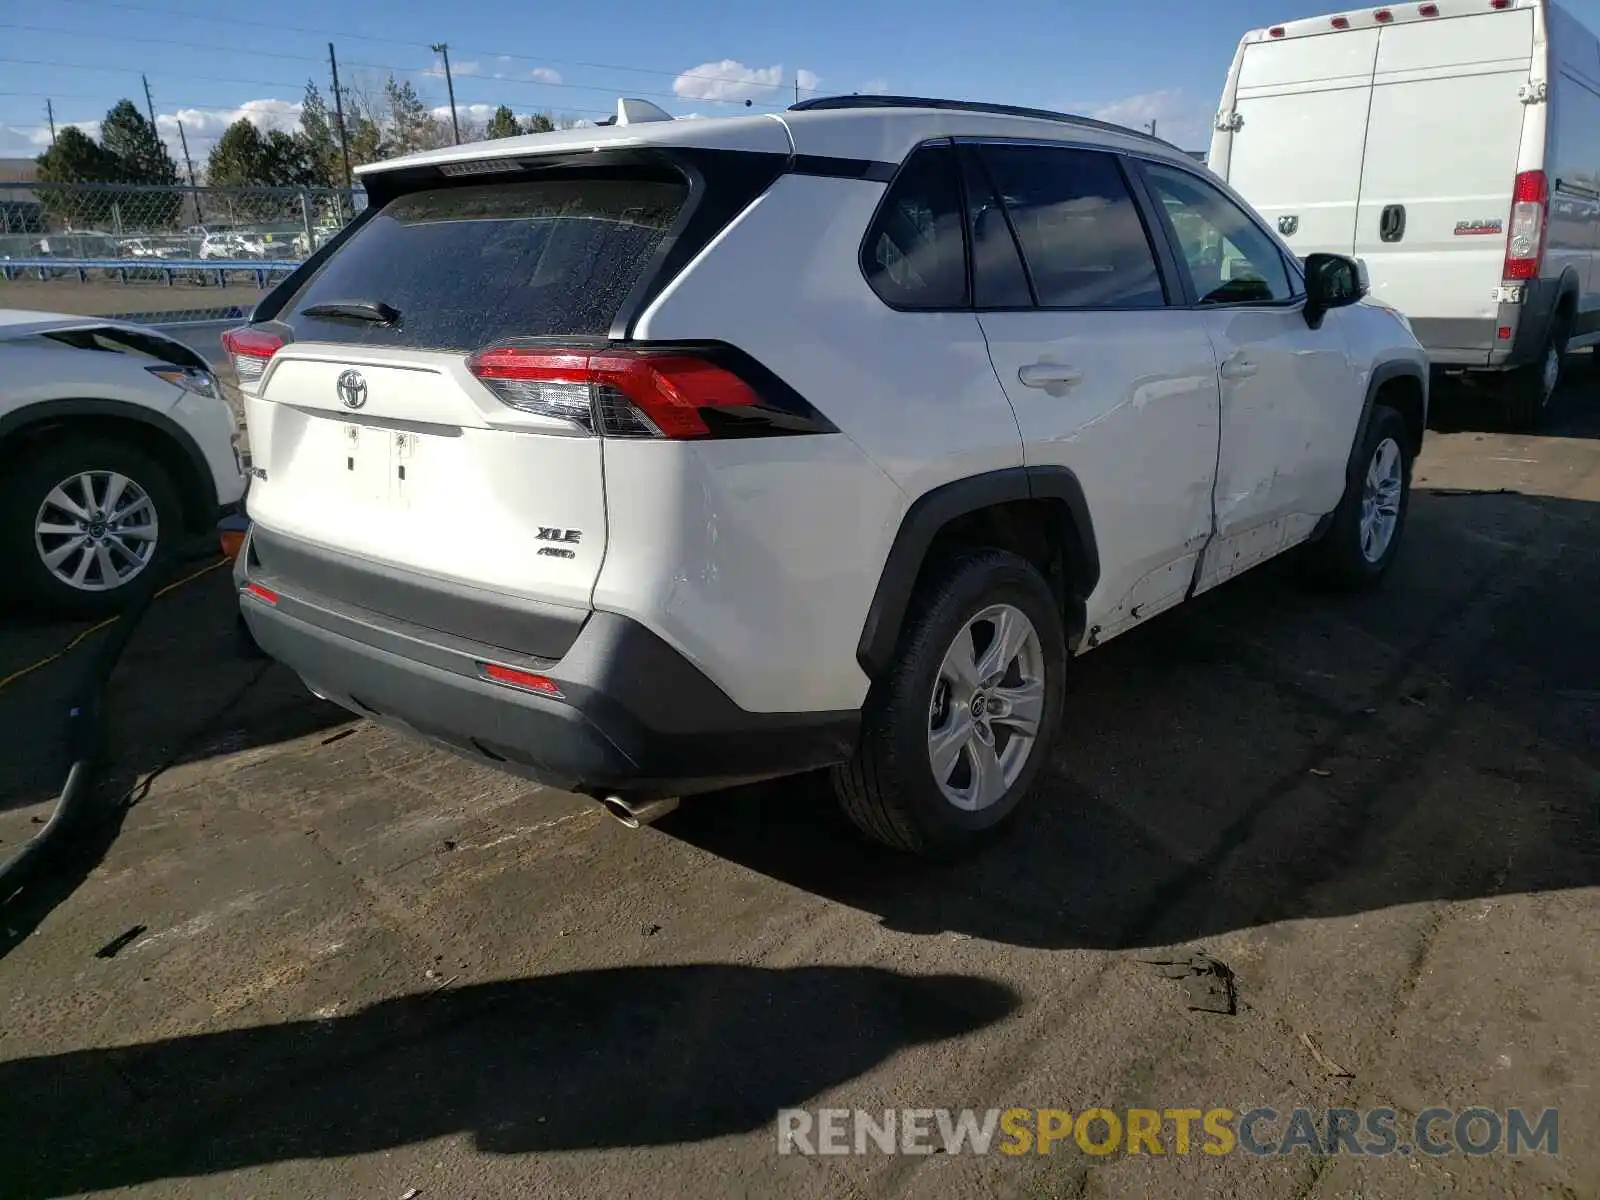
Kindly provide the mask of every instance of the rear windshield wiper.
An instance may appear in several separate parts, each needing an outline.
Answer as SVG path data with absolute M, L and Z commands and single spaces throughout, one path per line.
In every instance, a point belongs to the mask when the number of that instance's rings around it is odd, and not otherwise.
M 340 300 L 313 304 L 300 311 L 303 316 L 321 318 L 348 319 L 392 326 L 399 318 L 400 312 L 382 301 Z

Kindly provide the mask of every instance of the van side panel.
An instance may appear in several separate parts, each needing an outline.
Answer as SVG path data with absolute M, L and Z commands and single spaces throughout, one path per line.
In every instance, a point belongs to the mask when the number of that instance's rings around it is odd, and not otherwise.
M 1227 162 L 1218 172 L 1288 239 L 1298 255 L 1321 251 L 1350 254 L 1353 247 L 1372 74 L 1380 33 L 1375 29 L 1280 41 L 1256 41 L 1244 47 L 1233 108 L 1239 119 Z
M 1410 316 L 1419 339 L 1442 360 L 1487 362 L 1495 346 L 1499 306 L 1495 292 L 1501 280 L 1513 186 L 1521 151 L 1541 149 L 1540 129 L 1525 143 L 1525 126 L 1536 117 L 1519 98 L 1519 89 L 1528 82 L 1535 51 L 1533 10 L 1517 10 L 1397 25 L 1382 30 L 1375 70 L 1354 251 L 1368 262 L 1374 293 Z

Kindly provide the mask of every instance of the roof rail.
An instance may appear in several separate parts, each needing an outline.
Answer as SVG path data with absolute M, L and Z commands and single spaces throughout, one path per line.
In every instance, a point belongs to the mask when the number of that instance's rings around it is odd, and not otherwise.
M 1136 137 L 1170 147 L 1171 143 L 1148 132 L 1089 117 L 1048 110 L 1001 104 L 908 96 L 853 94 L 810 98 L 788 106 L 788 111 L 841 110 L 883 108 L 923 108 L 1009 116 L 1063 123 Z

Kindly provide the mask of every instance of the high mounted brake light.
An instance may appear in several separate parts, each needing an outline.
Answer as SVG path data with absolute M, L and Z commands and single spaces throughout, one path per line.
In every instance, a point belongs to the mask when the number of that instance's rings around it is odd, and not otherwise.
M 271 358 L 286 342 L 281 336 L 247 326 L 225 331 L 221 338 L 222 345 L 229 355 L 240 384 L 248 386 L 260 381 Z
M 832 431 L 833 427 L 806 404 L 760 393 L 736 371 L 701 354 L 675 349 L 624 349 L 588 350 L 498 345 L 478 352 L 468 359 L 468 367 L 507 407 L 567 421 L 588 433 L 608 437 L 680 440 Z
M 1543 261 L 1548 220 L 1549 191 L 1547 177 L 1543 171 L 1526 171 L 1516 175 L 1502 276 L 1506 280 L 1525 280 L 1537 278 Z

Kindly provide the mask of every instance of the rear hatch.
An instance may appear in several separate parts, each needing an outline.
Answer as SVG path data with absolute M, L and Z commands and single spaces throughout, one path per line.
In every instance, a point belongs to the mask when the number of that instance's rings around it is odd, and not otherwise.
M 644 280 L 689 194 L 688 181 L 672 171 L 598 171 L 489 182 L 441 182 L 397 196 L 365 222 L 269 321 L 251 326 L 230 341 L 245 398 L 256 475 L 249 497 L 250 516 L 264 527 L 346 555 L 494 593 L 586 608 L 605 553 L 607 531 L 601 437 L 561 414 L 561 397 L 546 389 L 541 403 L 517 407 L 472 369 L 472 353 L 511 340 L 604 341 L 631 291 Z
M 1525 116 L 1518 90 L 1529 82 L 1534 39 L 1534 10 L 1522 8 L 1397 25 L 1382 30 L 1368 123 L 1355 253 L 1367 261 L 1376 295 L 1412 317 L 1423 320 L 1494 319 L 1498 308 L 1493 292 L 1501 282 Z M 1462 326 L 1436 325 L 1448 344 L 1455 344 L 1448 331 Z M 1418 330 L 1433 347 L 1439 339 L 1425 328 Z

